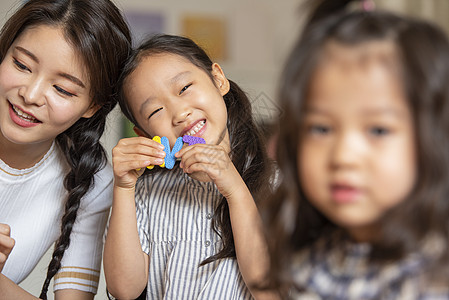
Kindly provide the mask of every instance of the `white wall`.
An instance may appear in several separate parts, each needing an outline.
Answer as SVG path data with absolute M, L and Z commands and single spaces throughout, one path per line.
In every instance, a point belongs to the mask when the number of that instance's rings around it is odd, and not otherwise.
M 116 0 L 114 1 L 123 11 L 156 12 L 163 14 L 166 20 L 164 32 L 178 35 L 181 31 L 181 17 L 187 14 L 197 14 L 214 16 L 226 20 L 228 33 L 228 59 L 220 62 L 227 76 L 235 81 L 254 99 L 263 94 L 266 101 L 274 101 L 276 93 L 277 81 L 284 59 L 296 37 L 301 24 L 301 17 L 298 4 L 303 0 L 228 0 L 224 1 L 210 0 Z M 449 29 L 449 18 L 447 14 L 449 10 L 449 1 L 445 0 L 377 0 L 378 7 L 385 7 L 397 11 L 404 11 L 436 20 L 442 25 Z M 20 285 L 35 295 L 39 293 L 49 260 L 47 253 L 33 273 Z M 118 108 L 110 117 L 103 142 L 109 154 L 119 138 L 121 133 L 120 123 L 121 118 Z M 0 26 L 7 18 L 23 0 L 0 0 Z M 97 299 L 106 299 L 104 279 L 102 276 Z M 53 299 L 53 294 L 49 293 L 49 299 Z

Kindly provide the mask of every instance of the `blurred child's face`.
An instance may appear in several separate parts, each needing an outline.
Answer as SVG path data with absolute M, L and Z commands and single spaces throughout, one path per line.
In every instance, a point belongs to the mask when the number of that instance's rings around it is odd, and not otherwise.
M 229 137 L 227 127 L 227 111 L 223 97 L 229 90 L 229 83 L 217 63 L 212 66 L 212 74 L 216 84 L 211 79 L 206 72 L 196 66 L 186 59 L 178 55 L 170 54 L 158 54 L 145 57 L 136 69 L 127 79 L 124 86 L 125 94 L 136 120 L 150 137 L 159 136 L 166 136 L 172 146 L 177 138 L 186 135 L 201 137 L 209 144 L 217 144 L 224 145 L 229 151 Z
M 78 55 L 73 48 L 66 40 L 61 28 L 43 25 L 27 28 L 14 42 L 9 49 L 0 65 L 0 124 L 1 132 L 0 139 L 18 144 L 33 144 L 36 150 L 41 146 L 48 149 L 55 137 L 67 129 L 82 117 L 90 117 L 97 110 L 91 106 L 90 87 L 85 68 Z
M 392 63 L 388 61 L 394 51 L 387 45 L 380 44 L 371 49 L 376 54 L 369 54 L 370 49 L 364 50 L 335 46 L 318 67 L 312 79 L 306 107 L 302 136 L 298 151 L 298 170 L 303 190 L 308 200 L 333 222 L 346 229 L 356 240 L 368 240 L 375 235 L 379 219 L 385 212 L 405 199 L 413 188 L 416 177 L 416 160 L 414 132 L 412 116 L 397 74 L 391 67 Z

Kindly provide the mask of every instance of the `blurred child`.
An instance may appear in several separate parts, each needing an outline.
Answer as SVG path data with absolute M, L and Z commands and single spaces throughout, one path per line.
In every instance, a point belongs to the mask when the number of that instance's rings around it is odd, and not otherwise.
M 212 62 L 202 49 L 189 39 L 177 36 L 157 35 L 141 45 L 128 62 L 123 75 L 123 88 L 120 103 L 123 112 L 133 122 L 140 137 L 122 139 L 113 150 L 113 165 L 115 177 L 113 207 L 105 247 L 104 267 L 108 289 L 116 298 L 135 298 L 147 287 L 146 299 L 250 299 L 254 296 L 262 299 L 271 296 L 254 288 L 266 275 L 268 256 L 259 214 L 254 200 L 266 195 L 269 189 L 268 162 L 262 139 L 254 123 L 248 98 L 236 84 L 226 78 L 219 65 Z M 175 155 L 182 160 L 173 169 L 157 168 L 148 171 L 138 179 L 148 165 L 162 165 L 165 157 L 162 145 L 151 139 L 157 136 L 169 138 L 171 151 L 177 139 L 186 135 L 203 138 L 207 144 L 197 144 L 185 147 Z
M 449 299 L 448 231 L 449 217 L 449 43 L 442 30 L 426 22 L 384 12 L 348 9 L 352 1 L 328 0 L 319 2 L 288 60 L 283 74 L 280 98 L 283 114 L 279 122 L 280 131 L 277 155 L 282 181 L 279 190 L 267 210 L 270 243 L 272 247 L 272 272 L 274 283 L 281 287 L 294 285 L 290 297 L 300 299 Z

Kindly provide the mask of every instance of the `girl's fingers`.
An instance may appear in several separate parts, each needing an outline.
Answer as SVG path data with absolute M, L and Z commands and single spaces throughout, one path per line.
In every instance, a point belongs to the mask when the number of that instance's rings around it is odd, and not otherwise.
M 129 146 L 137 145 L 139 144 L 144 145 L 162 150 L 164 149 L 164 146 L 162 144 L 155 141 L 151 139 L 142 137 L 134 137 L 130 138 L 126 138 L 122 139 L 118 142 L 118 145 Z
M 164 161 L 164 157 L 157 157 L 149 155 L 135 154 L 126 154 L 128 155 L 117 156 L 113 156 L 113 164 L 120 164 L 135 161 L 150 161 L 150 163 L 154 162 L 155 161 Z
M 215 168 L 222 169 L 227 169 L 231 163 L 230 159 L 223 149 L 214 146 L 212 147 L 196 147 L 195 149 L 191 149 L 183 153 L 181 163 L 181 168 L 189 168 L 192 164 L 202 162 L 200 163 L 210 164 L 215 166 Z
M 220 170 L 216 168 L 216 165 L 212 164 L 203 163 L 199 163 L 197 162 L 183 168 L 186 173 L 204 172 L 205 173 L 213 180 L 217 178 L 220 174 Z
M 125 161 L 118 163 L 114 163 L 113 167 L 114 169 L 114 173 L 119 176 L 122 176 L 129 171 L 144 168 L 153 165 L 160 165 L 164 163 L 164 160 L 159 158 L 149 158 L 151 159 L 133 160 Z
M 202 144 L 198 143 L 200 144 L 188 145 L 186 147 L 186 143 L 176 154 L 175 152 L 175 157 L 177 157 L 178 158 L 183 156 L 188 152 L 195 149 L 202 149 L 205 151 L 210 148 L 215 148 L 220 147 L 220 146 L 208 144 Z
M 165 152 L 162 150 L 164 146 L 150 139 L 140 137 L 132 138 L 122 139 L 112 151 L 112 161 L 115 175 L 120 177 L 125 176 L 127 172 L 153 165 L 160 165 L 164 163 Z
M 132 160 L 125 159 L 121 160 L 115 159 L 113 161 L 113 166 L 114 174 L 119 177 L 124 176 L 130 171 L 132 171 L 138 169 L 145 168 L 152 165 L 160 165 L 164 163 L 164 159 L 160 158 L 149 157 L 141 157 L 138 159 L 130 159 Z
M 233 194 L 238 187 L 239 181 L 240 176 L 236 170 L 227 169 L 225 170 L 217 168 L 215 164 L 195 163 L 188 168 L 186 172 L 191 176 L 201 181 L 208 181 L 212 180 L 215 184 L 221 194 L 227 199 Z
M 185 146 L 181 148 L 181 150 L 176 153 L 175 152 L 175 157 L 177 158 L 181 157 L 188 151 L 194 148 L 195 145 L 191 145 L 193 146 Z
M 113 157 L 116 156 L 120 156 L 133 154 L 137 154 L 149 156 L 153 156 L 163 158 L 165 157 L 165 153 L 162 149 L 153 147 L 153 146 L 141 144 L 123 145 L 118 145 L 117 146 L 113 148 L 112 153 Z
M 132 138 L 126 138 L 119 141 L 112 151 L 112 162 L 114 174 L 114 185 L 122 187 L 130 188 L 134 186 L 138 177 L 142 175 L 146 167 L 153 165 L 159 165 L 163 164 L 165 155 L 164 146 L 151 139 L 140 137 L 136 137 Z
M 183 148 L 175 154 L 175 157 L 185 159 L 197 153 L 202 153 L 211 154 L 216 151 L 220 149 L 220 147 L 215 145 L 201 144 L 194 144 L 196 145 L 188 146 Z

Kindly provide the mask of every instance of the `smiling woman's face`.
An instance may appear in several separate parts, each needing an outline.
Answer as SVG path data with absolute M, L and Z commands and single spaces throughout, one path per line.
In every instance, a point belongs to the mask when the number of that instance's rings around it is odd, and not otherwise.
M 39 146 L 44 151 L 49 148 L 55 137 L 70 127 L 82 117 L 91 117 L 97 110 L 91 105 L 90 86 L 84 65 L 76 52 L 66 40 L 61 29 L 53 26 L 39 25 L 25 30 L 14 42 L 0 65 L 0 115 L 1 143 L 32 144 L 37 150 Z

